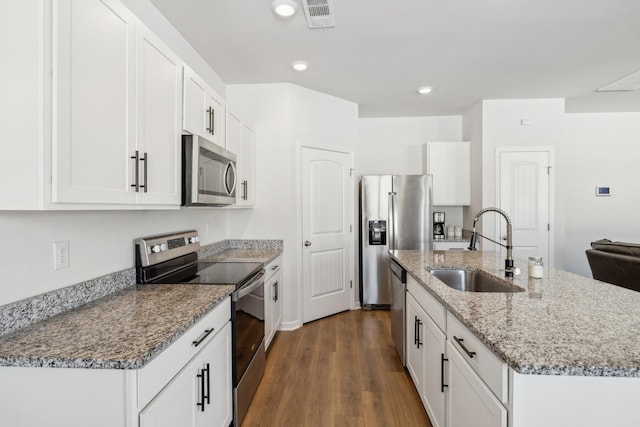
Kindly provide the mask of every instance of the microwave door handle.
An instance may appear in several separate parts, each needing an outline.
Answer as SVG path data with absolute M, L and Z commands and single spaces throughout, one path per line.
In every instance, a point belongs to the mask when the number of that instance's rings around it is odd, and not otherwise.
M 233 163 L 234 162 L 229 162 L 227 165 L 225 172 L 225 178 L 224 180 L 225 184 L 225 188 L 228 194 L 231 195 L 235 190 L 237 180 L 236 169 Z M 227 178 L 229 173 L 233 173 L 233 181 L 231 187 L 230 189 L 228 185 Z

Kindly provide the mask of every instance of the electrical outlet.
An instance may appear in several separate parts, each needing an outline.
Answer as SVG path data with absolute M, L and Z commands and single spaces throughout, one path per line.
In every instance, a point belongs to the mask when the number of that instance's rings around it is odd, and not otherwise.
M 69 256 L 69 241 L 65 241 L 61 242 L 53 242 L 54 266 L 54 270 L 64 269 L 69 267 L 70 263 Z

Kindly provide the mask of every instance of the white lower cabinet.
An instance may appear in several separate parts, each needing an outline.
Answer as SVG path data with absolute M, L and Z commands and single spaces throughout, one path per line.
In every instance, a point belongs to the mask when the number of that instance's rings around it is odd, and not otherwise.
M 407 293 L 406 302 L 406 324 L 405 328 L 406 334 L 406 367 L 411 377 L 418 392 L 422 399 L 422 392 L 424 379 L 423 376 L 423 358 L 424 348 L 421 346 L 419 337 L 422 329 L 423 320 L 427 315 L 410 293 Z
M 501 400 L 508 401 L 508 373 L 506 365 L 494 355 L 472 335 L 464 325 L 445 310 L 444 306 L 426 291 L 413 277 L 407 276 L 406 318 L 406 366 L 424 405 L 433 427 L 458 427 L 474 426 L 484 427 L 507 427 L 507 411 Z M 472 349 L 473 355 L 461 355 L 464 344 Z
M 140 414 L 140 427 L 207 426 L 222 426 L 226 427 L 232 422 L 232 401 L 227 385 L 231 383 L 231 326 L 228 322 L 224 327 L 201 351 Z
M 141 369 L 102 369 L 22 367 L 0 367 L 0 426 L 24 427 L 41 426 L 144 427 L 182 426 L 187 427 L 212 426 L 229 427 L 233 417 L 232 387 L 231 308 L 230 297 L 229 296 Z
M 410 293 L 407 293 L 407 323 L 406 327 L 407 335 L 406 365 L 434 427 L 445 427 L 445 419 L 445 353 L 446 336 Z
M 463 357 L 450 341 L 447 346 L 449 365 L 449 391 L 447 417 L 447 427 L 507 427 L 507 410 L 494 395 L 491 391 L 463 358 Z
M 280 255 L 265 267 L 266 272 L 265 289 L 264 293 L 265 299 L 265 349 L 267 349 L 272 341 L 281 323 L 282 317 L 282 303 L 281 299 L 282 279 L 281 266 L 282 256 Z

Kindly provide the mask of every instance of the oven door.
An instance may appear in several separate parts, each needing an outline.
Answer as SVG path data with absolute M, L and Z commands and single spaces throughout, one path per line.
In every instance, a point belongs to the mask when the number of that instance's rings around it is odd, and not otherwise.
M 196 136 L 183 136 L 183 205 L 193 205 L 197 206 L 208 205 L 218 206 L 234 204 L 236 200 L 236 155 L 210 142 Z
M 263 345 L 264 333 L 265 312 L 264 291 L 264 270 L 262 270 L 257 279 L 248 283 L 233 293 L 235 324 L 235 359 L 234 386 L 238 385 L 254 357 L 261 349 Z

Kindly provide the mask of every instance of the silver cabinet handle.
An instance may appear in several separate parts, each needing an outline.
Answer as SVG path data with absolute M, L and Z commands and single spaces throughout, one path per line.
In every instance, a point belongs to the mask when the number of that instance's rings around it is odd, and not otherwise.
M 136 155 L 129 157 L 134 160 L 134 173 L 135 177 L 134 184 L 131 184 L 131 187 L 134 187 L 136 192 L 139 192 L 140 185 L 139 184 L 139 151 L 137 150 L 136 149 L 135 154 Z
M 144 184 L 139 186 L 144 189 L 145 194 L 148 191 L 147 178 L 148 153 L 144 151 L 144 156 L 139 160 L 143 162 L 143 180 Z
M 206 111 L 208 115 L 208 126 L 206 129 L 207 132 L 211 134 L 213 134 L 213 121 L 212 117 L 213 109 L 212 107 L 208 107 L 208 108 Z
M 307 240 L 304 242 L 304 246 L 309 247 L 307 246 L 311 246 L 311 242 Z

